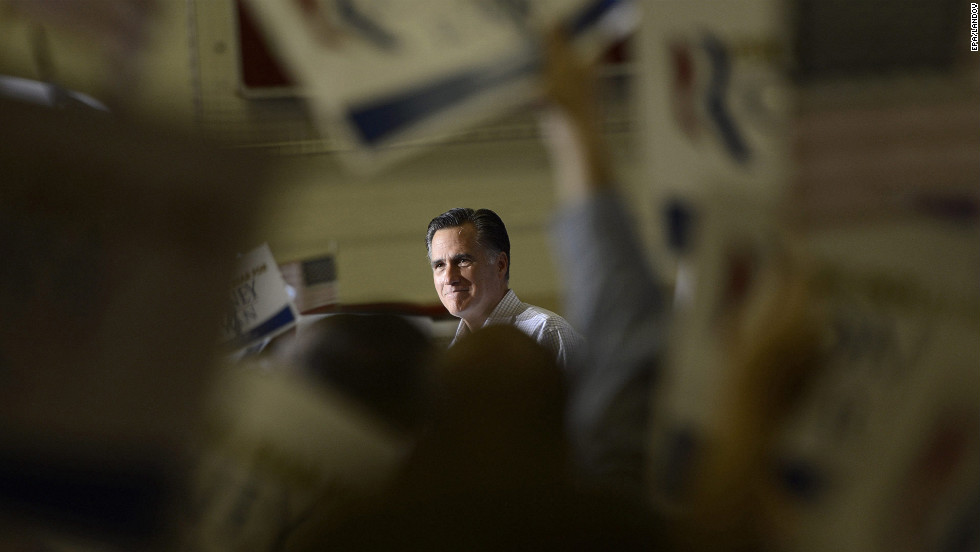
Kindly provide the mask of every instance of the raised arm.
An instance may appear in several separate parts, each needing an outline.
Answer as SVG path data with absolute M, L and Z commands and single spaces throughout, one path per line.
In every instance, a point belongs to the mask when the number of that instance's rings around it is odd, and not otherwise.
M 650 398 L 663 355 L 668 324 L 665 297 L 650 268 L 627 209 L 617 190 L 611 164 L 604 145 L 593 73 L 559 34 L 549 36 L 545 91 L 550 102 L 542 114 L 542 130 L 551 155 L 559 206 L 553 230 L 569 320 L 582 332 L 587 342 L 586 351 L 568 372 L 571 378 L 568 426 L 579 464 L 589 477 L 602 484 L 643 496 L 649 436 Z

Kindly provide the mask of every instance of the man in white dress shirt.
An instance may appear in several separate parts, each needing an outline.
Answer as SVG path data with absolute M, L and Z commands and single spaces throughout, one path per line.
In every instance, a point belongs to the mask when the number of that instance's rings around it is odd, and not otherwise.
M 454 208 L 432 219 L 427 229 L 426 242 L 435 287 L 442 303 L 450 313 L 461 319 L 451 346 L 462 337 L 482 327 L 498 324 L 510 324 L 527 334 L 553 353 L 556 363 L 563 367 L 567 366 L 570 356 L 581 344 L 582 338 L 565 319 L 548 310 L 521 302 L 509 286 L 510 244 L 506 229 L 500 217 L 489 209 Z

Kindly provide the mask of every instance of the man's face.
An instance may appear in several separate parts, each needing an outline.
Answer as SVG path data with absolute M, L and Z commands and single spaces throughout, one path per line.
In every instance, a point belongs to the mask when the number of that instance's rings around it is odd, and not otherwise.
M 477 243 L 475 226 L 468 223 L 459 227 L 445 228 L 435 232 L 431 241 L 430 256 L 435 288 L 443 304 L 451 314 L 464 319 L 468 324 L 481 324 L 507 291 L 506 272 L 508 260 L 502 252 L 494 258 L 489 258 L 485 249 Z

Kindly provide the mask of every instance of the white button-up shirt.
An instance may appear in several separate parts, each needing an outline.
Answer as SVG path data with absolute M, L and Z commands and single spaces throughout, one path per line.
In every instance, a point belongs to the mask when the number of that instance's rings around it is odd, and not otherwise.
M 582 346 L 583 338 L 565 319 L 553 312 L 542 308 L 524 303 L 518 298 L 513 290 L 509 290 L 490 314 L 482 327 L 501 324 L 510 324 L 553 353 L 557 364 L 564 369 L 568 364 L 570 355 Z M 471 332 L 465 322 L 460 320 L 455 336 L 449 347 Z

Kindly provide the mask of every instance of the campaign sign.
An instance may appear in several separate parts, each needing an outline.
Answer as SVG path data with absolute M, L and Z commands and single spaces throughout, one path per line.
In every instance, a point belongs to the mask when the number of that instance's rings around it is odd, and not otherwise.
M 625 0 L 541 0 L 535 2 L 418 0 L 395 2 L 305 2 L 300 0 L 273 2 L 250 0 L 244 3 L 277 56 L 299 81 L 313 113 L 326 135 L 357 155 L 340 157 L 358 171 L 376 171 L 381 163 L 406 154 L 406 148 L 389 147 L 433 141 L 526 105 L 538 92 L 540 28 L 562 24 L 574 38 L 587 37 L 590 44 L 607 29 L 615 28 L 614 19 L 636 21 L 632 3 Z
M 244 348 L 284 332 L 295 326 L 298 316 L 296 309 L 288 294 L 285 283 L 267 243 L 263 245 L 241 256 L 229 292 L 229 307 L 226 313 L 223 325 L 223 341 L 234 349 Z

